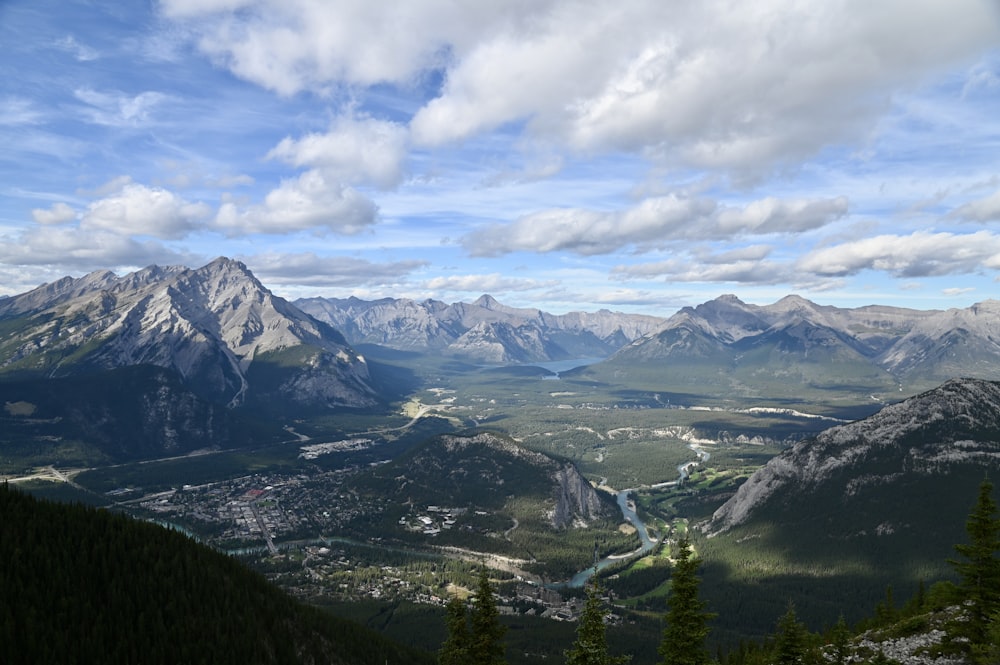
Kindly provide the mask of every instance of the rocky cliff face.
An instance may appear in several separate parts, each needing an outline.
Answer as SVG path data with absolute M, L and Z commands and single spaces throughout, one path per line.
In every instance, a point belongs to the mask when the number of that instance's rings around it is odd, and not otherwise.
M 303 362 L 299 371 L 280 371 L 280 385 L 263 385 L 275 372 L 256 372 L 260 389 L 269 396 L 317 406 L 371 406 L 376 400 L 364 359 L 354 352 L 339 333 L 270 293 L 243 264 L 222 257 L 199 269 L 150 267 L 120 278 L 105 271 L 74 280 L 68 278 L 3 301 L 0 312 L 10 332 L 0 337 L 0 371 L 52 377 L 138 365 L 153 365 L 177 372 L 189 387 L 203 397 L 232 406 L 245 405 L 251 386 L 248 380 L 251 368 L 296 354 Z
M 941 473 L 954 465 L 969 464 L 1000 468 L 1000 383 L 973 379 L 955 379 L 939 387 L 883 409 L 869 418 L 826 430 L 815 438 L 801 441 L 771 460 L 744 483 L 732 498 L 716 511 L 704 528 L 710 533 L 720 533 L 745 522 L 772 500 L 804 501 L 822 489 L 826 496 L 838 494 L 846 499 L 868 487 L 889 486 L 908 477 Z
M 573 464 L 566 464 L 552 474 L 556 485 L 555 490 L 556 505 L 550 516 L 553 526 L 557 528 L 565 528 L 579 521 L 585 523 L 606 515 L 606 505 L 592 485 L 579 472 Z

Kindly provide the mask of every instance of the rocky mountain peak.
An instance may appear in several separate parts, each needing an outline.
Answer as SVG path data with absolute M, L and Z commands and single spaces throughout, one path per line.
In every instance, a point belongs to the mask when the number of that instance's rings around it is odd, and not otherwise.
M 235 406 L 243 404 L 255 390 L 249 379 L 251 365 L 260 365 L 265 356 L 299 348 L 302 366 L 285 371 L 284 383 L 264 391 L 277 400 L 279 393 L 294 402 L 313 402 L 334 405 L 369 406 L 375 402 L 364 360 L 348 347 L 343 337 L 267 290 L 242 262 L 222 257 L 196 269 L 151 266 L 121 278 L 96 275 L 65 283 L 52 293 L 43 289 L 27 294 L 22 302 L 32 302 L 33 311 L 44 311 L 53 324 L 44 322 L 17 332 L 18 339 L 0 339 L 6 347 L 15 349 L 11 356 L 0 360 L 3 365 L 46 367 L 46 361 L 31 362 L 30 358 L 41 355 L 57 359 L 58 365 L 47 370 L 56 375 L 73 375 L 76 366 L 105 369 L 145 364 L 159 366 L 177 372 L 199 395 Z M 6 308 L 5 316 L 18 315 L 17 308 Z M 61 359 L 76 354 L 79 358 L 69 364 Z M 85 355 L 77 354 L 79 348 L 90 349 Z
M 490 295 L 486 294 L 483 294 L 473 302 L 473 305 L 486 309 L 495 310 L 501 307 L 500 303 Z

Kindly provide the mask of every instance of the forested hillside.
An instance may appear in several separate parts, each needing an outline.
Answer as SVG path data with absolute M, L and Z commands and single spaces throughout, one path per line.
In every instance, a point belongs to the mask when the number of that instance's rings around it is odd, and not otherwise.
M 180 533 L 98 509 L 45 502 L 2 485 L 0 495 L 0 662 L 75 663 L 334 663 L 344 665 L 381 665 L 385 663 L 433 663 L 433 657 L 401 647 L 362 627 L 301 604 L 230 557 L 196 543 Z

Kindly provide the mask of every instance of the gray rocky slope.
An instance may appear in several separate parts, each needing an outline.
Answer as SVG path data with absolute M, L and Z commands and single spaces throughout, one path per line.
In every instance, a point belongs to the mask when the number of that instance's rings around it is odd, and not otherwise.
M 371 343 L 406 350 L 438 352 L 477 362 L 494 363 L 520 363 L 607 356 L 622 346 L 658 329 L 666 321 L 659 317 L 611 312 L 606 310 L 555 315 L 536 309 L 507 307 L 485 294 L 472 303 L 445 303 L 433 300 L 385 299 L 370 302 L 358 299 L 312 298 L 296 300 L 295 304 L 308 313 L 340 330 L 352 344 Z
M 954 379 L 939 387 L 884 408 L 874 415 L 859 421 L 830 428 L 814 438 L 802 440 L 772 459 L 741 485 L 733 497 L 720 507 L 703 527 L 709 534 L 717 534 L 750 520 L 756 512 L 773 500 L 808 502 L 810 495 L 839 496 L 844 501 L 866 488 L 891 487 L 894 482 L 909 476 L 934 476 L 958 465 L 972 465 L 995 469 L 1000 466 L 1000 383 L 975 379 Z
M 28 376 L 52 377 L 73 375 L 81 372 L 139 365 L 153 365 L 177 372 L 192 390 L 207 398 L 233 406 L 244 405 L 249 398 L 278 398 L 309 405 L 364 407 L 376 403 L 366 363 L 338 332 L 265 289 L 243 264 L 223 257 L 197 269 L 152 266 L 120 278 L 107 270 L 43 285 L 29 292 L 0 301 L 0 321 L 5 321 L 5 332 L 0 335 L 0 372 Z

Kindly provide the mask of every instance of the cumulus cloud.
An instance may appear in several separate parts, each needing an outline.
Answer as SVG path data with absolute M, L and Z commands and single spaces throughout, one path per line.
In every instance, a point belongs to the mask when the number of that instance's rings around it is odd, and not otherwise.
M 728 208 L 720 211 L 716 219 L 717 229 L 720 234 L 746 234 L 795 233 L 819 228 L 836 219 L 843 217 L 848 211 L 848 201 L 846 197 L 817 200 L 783 200 L 772 197 L 752 202 L 743 208 Z
M 48 209 L 33 209 L 31 214 L 35 222 L 39 224 L 46 225 L 62 224 L 76 219 L 76 211 L 66 203 L 58 202 Z
M 462 291 L 478 293 L 497 293 L 515 291 L 525 291 L 556 286 L 560 282 L 553 280 L 543 280 L 511 278 L 498 273 L 491 274 L 436 277 L 425 282 L 423 286 L 428 289 L 442 291 Z
M 727 260 L 720 257 L 703 257 L 698 260 L 676 258 L 658 262 L 615 266 L 611 272 L 611 278 L 620 281 L 661 278 L 676 282 L 703 282 L 708 283 L 731 282 L 750 284 L 774 284 L 791 281 L 795 282 L 795 276 L 789 273 L 789 266 L 778 262 L 764 260 L 759 258 L 731 258 Z
M 372 183 L 385 190 L 400 184 L 403 171 L 402 166 L 407 154 L 407 131 L 405 127 L 397 123 L 372 119 L 343 116 L 332 123 L 330 130 L 323 134 L 309 134 L 298 139 L 287 137 L 268 153 L 269 158 L 278 159 L 297 167 L 309 167 L 323 170 L 328 176 L 347 183 Z
M 213 224 L 214 228 L 229 235 L 239 235 L 249 233 L 265 233 L 284 234 L 308 230 L 355 234 L 376 222 L 377 212 L 375 204 L 356 190 L 338 181 L 329 179 L 322 171 L 314 169 L 303 173 L 298 178 L 286 180 L 267 194 L 262 204 L 241 208 L 233 202 L 222 203 Z
M 0 238 L 0 263 L 12 265 L 57 267 L 65 272 L 88 271 L 112 268 L 118 266 L 143 266 L 153 264 L 174 264 L 197 263 L 201 258 L 174 251 L 155 241 L 140 241 L 134 238 L 107 230 L 86 230 L 73 226 L 47 226 L 28 230 L 13 238 Z
M 961 62 L 997 42 L 1000 31 L 991 0 L 888 0 L 876 3 L 805 3 L 780 0 L 735 4 L 719 0 L 691 3 L 656 0 L 597 0 L 583 4 L 569 0 L 511 0 L 483 3 L 457 3 L 435 0 L 395 3 L 313 0 L 165 0 L 161 5 L 164 15 L 190 24 L 200 35 L 199 47 L 237 75 L 285 95 L 342 85 L 370 86 L 381 82 L 410 87 L 429 72 L 443 72 L 443 87 L 413 115 L 413 137 L 424 146 L 459 141 L 510 123 L 526 122 L 530 130 L 578 151 L 639 151 L 679 165 L 752 173 L 811 156 L 832 142 L 863 137 L 897 90 L 917 85 L 933 69 Z
M 495 256 L 517 251 L 542 253 L 563 250 L 585 255 L 607 254 L 630 244 L 640 248 L 661 247 L 679 240 L 716 240 L 777 233 L 796 233 L 821 227 L 845 215 L 849 206 L 846 198 L 807 200 L 781 200 L 769 197 L 741 207 L 722 206 L 710 199 L 673 195 L 648 198 L 632 208 L 622 211 L 601 211 L 577 209 L 560 209 L 543 211 L 522 217 L 509 224 L 495 224 L 478 229 L 462 238 L 462 245 L 474 256 Z
M 80 228 L 84 231 L 104 230 L 120 234 L 147 235 L 167 239 L 184 237 L 197 228 L 211 215 L 210 206 L 200 202 L 189 202 L 165 189 L 128 182 L 115 194 L 92 202 L 82 214 Z
M 998 190 L 990 196 L 967 203 L 959 207 L 952 212 L 951 216 L 970 221 L 981 222 L 1000 221 L 1000 190 Z
M 411 273 L 428 265 L 428 261 L 412 260 L 378 263 L 358 258 L 337 256 L 323 257 L 310 252 L 285 254 L 269 253 L 244 258 L 245 262 L 253 269 L 254 273 L 268 283 L 283 285 L 331 286 L 348 287 L 363 285 L 380 285 L 390 282 L 397 282 Z
M 970 234 L 916 232 L 909 235 L 883 235 L 854 241 L 814 250 L 799 259 L 797 269 L 823 276 L 848 276 L 867 270 L 883 271 L 897 277 L 914 278 L 976 272 L 984 268 L 1000 269 L 1000 236 L 984 230 Z
M 207 3 L 188 0 L 164 0 L 160 6 L 166 17 L 184 21 L 200 34 L 199 47 L 239 76 L 281 94 L 290 95 L 306 89 L 320 89 L 331 83 L 370 85 L 387 82 L 409 84 L 421 71 L 445 65 L 450 54 L 461 53 L 483 36 L 553 3 L 549 1 L 520 0 L 482 3 L 456 3 L 443 0 L 430 0 L 400 3 L 375 3 L 362 0 L 215 0 Z

